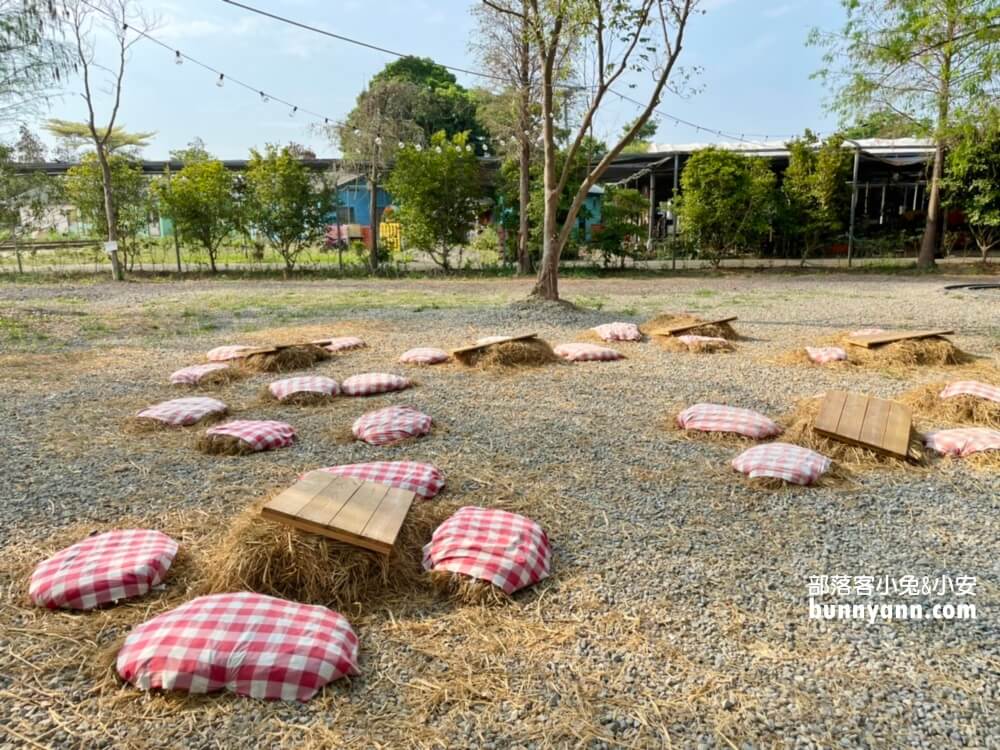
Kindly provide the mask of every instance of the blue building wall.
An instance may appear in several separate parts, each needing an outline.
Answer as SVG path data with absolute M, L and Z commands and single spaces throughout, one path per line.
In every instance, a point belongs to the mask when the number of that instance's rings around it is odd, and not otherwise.
M 340 186 L 337 191 L 339 207 L 350 209 L 350 218 L 345 220 L 344 223 L 354 223 L 364 225 L 371 225 L 371 219 L 369 205 L 369 189 L 367 179 L 361 177 L 353 182 Z M 379 186 L 377 198 L 377 205 L 380 216 L 383 209 L 393 203 L 391 196 Z

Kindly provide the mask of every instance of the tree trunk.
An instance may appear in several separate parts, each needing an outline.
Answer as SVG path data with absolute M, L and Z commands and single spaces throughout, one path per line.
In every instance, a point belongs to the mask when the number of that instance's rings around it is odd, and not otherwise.
M 370 223 L 370 239 L 371 243 L 369 261 L 370 269 L 373 274 L 377 273 L 379 265 L 378 238 L 379 240 L 379 222 L 377 214 L 377 207 L 378 185 L 375 170 L 372 169 L 369 180 L 370 194 L 369 199 Z
M 522 1 L 522 36 L 519 54 L 519 83 L 520 87 L 519 110 L 519 225 L 517 245 L 518 274 L 527 274 L 531 272 L 531 264 L 529 250 L 529 228 L 528 211 L 530 200 L 530 119 L 531 97 L 529 32 L 526 21 L 528 14 L 527 0 Z
M 178 231 L 175 223 L 173 232 L 177 273 L 182 273 L 182 266 Z
M 559 201 L 559 193 L 554 190 L 550 190 L 549 185 L 555 183 L 554 164 L 550 164 L 547 156 L 546 160 L 545 199 L 543 226 L 542 258 L 537 279 L 531 295 L 548 300 L 558 300 L 558 273 L 561 245 L 559 238 L 557 216 Z M 550 170 L 552 179 L 550 184 Z
M 940 229 L 941 208 L 940 201 L 940 183 L 943 175 L 944 145 L 940 137 L 936 143 L 925 228 L 920 248 L 917 264 L 919 268 L 932 268 L 935 264 L 935 257 Z
M 117 211 L 112 190 L 112 174 L 105 150 L 102 144 L 96 149 L 102 176 L 102 186 L 104 197 L 105 213 L 108 231 L 108 241 L 117 243 L 118 238 L 117 229 Z M 119 260 L 117 249 L 109 251 L 114 281 L 124 281 L 124 276 Z

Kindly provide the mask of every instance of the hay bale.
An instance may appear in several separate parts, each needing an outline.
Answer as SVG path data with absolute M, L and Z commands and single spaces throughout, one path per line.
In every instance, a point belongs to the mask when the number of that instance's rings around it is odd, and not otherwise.
M 310 406 L 327 404 L 334 400 L 338 394 L 331 394 L 312 391 L 303 391 L 292 394 L 282 399 L 278 399 L 271 391 L 269 386 L 265 386 L 260 393 L 260 400 L 286 405 L 303 406 Z
M 321 346 L 313 344 L 304 344 L 283 347 L 273 352 L 252 354 L 238 360 L 239 367 L 243 368 L 251 372 L 268 373 L 281 373 L 310 368 L 319 362 L 330 359 L 333 355 Z
M 706 340 L 684 341 L 675 336 L 655 336 L 656 343 L 663 349 L 668 352 L 708 354 L 721 353 L 730 353 L 735 351 L 735 346 L 728 340 Z
M 961 350 L 948 340 L 940 337 L 934 337 L 923 339 L 910 339 L 868 348 L 848 343 L 849 334 L 845 333 L 837 336 L 836 343 L 847 351 L 849 361 L 865 366 L 884 367 L 951 366 L 968 364 L 974 362 L 976 358 Z
M 470 351 L 454 353 L 455 358 L 465 366 L 483 369 L 499 369 L 542 366 L 562 362 L 547 342 L 537 338 L 502 342 Z
M 943 382 L 936 382 L 917 387 L 899 396 L 897 400 L 911 408 L 915 415 L 937 424 L 949 424 L 974 425 L 1000 429 L 1000 403 L 986 399 L 964 394 L 941 400 L 939 394 L 948 384 Z
M 503 605 L 508 604 L 513 600 L 503 590 L 490 582 L 449 571 L 437 570 L 426 573 L 436 593 L 460 603 L 470 605 Z
M 188 430 L 194 427 L 202 427 L 220 422 L 228 417 L 228 411 L 208 414 L 196 422 L 185 425 L 176 425 L 152 418 L 135 416 L 127 418 L 123 423 L 123 430 L 130 434 L 144 434 L 175 430 Z
M 200 584 L 201 593 L 222 593 L 232 591 L 251 591 L 297 601 L 343 609 L 382 598 L 411 596 L 416 589 L 429 588 L 429 582 L 421 569 L 422 547 L 431 538 L 434 528 L 455 509 L 450 504 L 434 501 L 418 502 L 410 509 L 391 555 L 386 556 L 315 534 L 311 534 L 260 517 L 261 502 L 254 505 L 235 518 L 220 541 L 208 550 L 205 557 L 205 578 Z
M 797 401 L 795 410 L 777 420 L 784 426 L 782 441 L 810 449 L 822 454 L 848 470 L 860 470 L 884 468 L 905 469 L 915 469 L 915 463 L 923 463 L 924 453 L 922 440 L 915 430 L 911 438 L 910 453 L 916 460 L 908 461 L 891 457 L 873 450 L 851 445 L 825 436 L 812 429 L 820 410 L 823 398 L 815 397 Z
M 197 441 L 195 447 L 203 453 L 210 455 L 239 456 L 257 452 L 253 446 L 246 441 L 230 435 L 204 434 Z
M 729 323 L 708 324 L 700 317 L 687 314 L 662 314 L 652 318 L 640 326 L 642 334 L 649 335 L 653 331 L 673 326 L 697 323 L 706 323 L 687 330 L 682 333 L 697 335 L 723 338 L 729 340 L 737 340 L 741 338 Z

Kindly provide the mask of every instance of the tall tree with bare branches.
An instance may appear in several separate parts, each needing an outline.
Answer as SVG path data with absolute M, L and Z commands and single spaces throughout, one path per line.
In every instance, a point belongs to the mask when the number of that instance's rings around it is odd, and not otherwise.
M 57 5 L 41 0 L 0 0 L 0 126 L 8 126 L 42 111 L 52 97 L 58 94 L 65 78 L 69 50 L 56 32 L 59 26 Z
M 134 0 L 77 0 L 67 4 L 65 18 L 74 52 L 75 64 L 81 80 L 81 95 L 87 106 L 86 127 L 94 146 L 101 173 L 109 243 L 117 243 L 117 207 L 112 186 L 112 171 L 109 157 L 121 128 L 116 129 L 126 67 L 132 45 L 152 28 L 152 22 L 143 15 Z M 110 113 L 105 123 L 98 125 L 97 100 L 98 87 L 103 83 L 107 85 L 107 91 L 112 103 Z M 113 61 L 109 66 L 97 60 L 96 41 L 98 37 L 113 48 Z M 109 254 L 115 280 L 123 280 L 123 273 L 116 249 L 110 249 Z
M 625 147 L 633 140 L 653 114 L 678 63 L 687 26 L 700 0 L 528 0 L 516 9 L 492 0 L 483 3 L 502 13 L 521 19 L 531 34 L 540 72 L 543 155 L 544 200 L 541 262 L 532 296 L 558 301 L 559 260 L 590 190 Z M 641 105 L 642 109 L 635 121 L 588 171 L 565 214 L 560 214 L 560 199 L 576 157 L 591 130 L 596 114 L 615 92 L 615 85 L 626 85 L 629 75 L 646 72 L 652 77 L 652 86 Z M 586 86 L 576 130 L 570 134 L 562 168 L 557 168 L 557 93 L 560 83 L 560 53 L 569 46 L 573 49 L 573 66 L 582 80 L 593 82 Z

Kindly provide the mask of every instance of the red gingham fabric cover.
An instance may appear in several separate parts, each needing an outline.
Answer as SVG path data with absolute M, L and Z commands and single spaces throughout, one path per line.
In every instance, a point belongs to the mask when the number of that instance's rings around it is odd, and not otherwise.
M 547 535 L 537 523 L 526 517 L 500 510 L 466 506 L 460 509 L 435 530 L 431 541 L 423 548 L 423 566 L 425 570 L 449 571 L 489 582 L 509 594 L 536 583 L 550 575 L 551 549 Z
M 340 388 L 336 381 L 330 378 L 322 376 L 301 376 L 283 379 L 273 382 L 267 387 L 272 396 L 281 401 L 299 393 L 317 393 L 335 396 L 340 392 Z
M 385 373 L 367 373 L 348 377 L 341 383 L 341 392 L 347 396 L 362 396 L 375 395 L 388 392 L 403 390 L 411 386 L 411 381 L 406 377 Z
M 816 363 L 823 364 L 838 361 L 842 361 L 847 360 L 847 353 L 843 348 L 837 347 L 812 347 L 806 346 L 805 350 L 810 360 Z
M 640 341 L 642 336 L 638 326 L 632 323 L 618 322 L 598 325 L 592 329 L 603 341 Z
M 591 361 L 612 361 L 624 358 L 622 354 L 613 349 L 589 343 L 567 343 L 558 345 L 554 349 L 555 354 L 568 361 L 576 362 Z
M 960 395 L 967 395 L 996 402 L 1000 402 L 1000 387 L 990 385 L 976 381 L 957 381 L 949 384 L 940 392 L 939 397 L 942 399 L 946 399 Z
M 442 363 L 447 361 L 451 357 L 448 353 L 440 349 L 427 347 L 417 347 L 404 352 L 400 357 L 399 362 L 406 364 L 422 364 L 429 365 Z
M 209 428 L 206 432 L 206 436 L 221 435 L 234 437 L 252 446 L 255 452 L 265 451 L 289 446 L 294 442 L 296 434 L 294 429 L 291 425 L 279 421 L 265 420 L 234 420 Z
M 437 495 L 445 485 L 444 475 L 434 465 L 408 461 L 392 461 L 390 462 L 372 462 L 326 467 L 318 470 L 340 476 L 387 485 L 397 488 L 414 492 L 425 500 L 430 499 Z
M 965 457 L 974 453 L 986 451 L 1000 450 L 1000 430 L 985 428 L 959 428 L 928 432 L 924 436 L 925 445 L 938 453 L 955 457 Z
M 212 414 L 223 413 L 227 412 L 227 406 L 221 401 L 208 397 L 186 397 L 162 402 L 147 408 L 138 413 L 136 417 L 153 419 L 174 426 L 184 426 L 193 424 Z
M 482 346 L 503 341 L 511 337 L 508 335 L 495 335 L 477 339 L 476 344 L 478 346 Z
M 86 610 L 123 599 L 144 595 L 163 580 L 177 552 L 178 545 L 171 537 L 157 531 L 138 529 L 112 531 L 91 536 L 61 551 L 38 565 L 32 574 L 29 586 L 29 595 L 35 604 L 52 609 L 61 608 Z
M 254 347 L 243 345 L 230 345 L 217 347 L 209 351 L 206 356 L 209 361 L 218 362 L 241 358 L 244 352 Z
M 352 336 L 333 338 L 330 343 L 324 346 L 328 351 L 335 352 L 362 348 L 366 346 L 365 342 L 360 338 Z
M 706 403 L 700 403 L 686 408 L 677 415 L 677 423 L 681 428 L 709 432 L 720 432 L 735 433 L 756 439 L 763 439 L 780 434 L 782 430 L 774 421 L 753 410 Z
M 425 435 L 431 430 L 432 420 L 430 416 L 408 406 L 391 406 L 362 415 L 353 423 L 352 432 L 356 438 L 372 445 L 385 445 L 409 438 Z
M 178 385 L 197 385 L 204 376 L 216 371 L 228 369 L 230 365 L 220 362 L 189 366 L 176 371 L 170 375 L 170 380 L 171 384 Z
M 729 343 L 727 339 L 720 337 L 704 336 L 692 334 L 686 334 L 675 337 L 688 346 L 701 342 L 712 342 L 719 343 L 724 345 Z
M 293 602 L 249 592 L 201 596 L 133 628 L 118 654 L 115 668 L 121 677 L 141 690 L 177 690 L 198 694 L 225 690 L 258 699 L 309 701 L 328 682 L 357 673 L 358 640 L 345 616 L 326 608 Z
M 850 332 L 849 336 L 856 337 L 874 335 L 885 333 L 885 329 L 874 327 L 869 328 L 863 328 Z
M 743 452 L 732 461 L 733 468 L 751 478 L 766 477 L 774 477 L 794 484 L 805 485 L 811 484 L 821 477 L 832 465 L 830 459 L 814 451 L 798 446 L 785 443 L 777 442 L 755 446 Z

